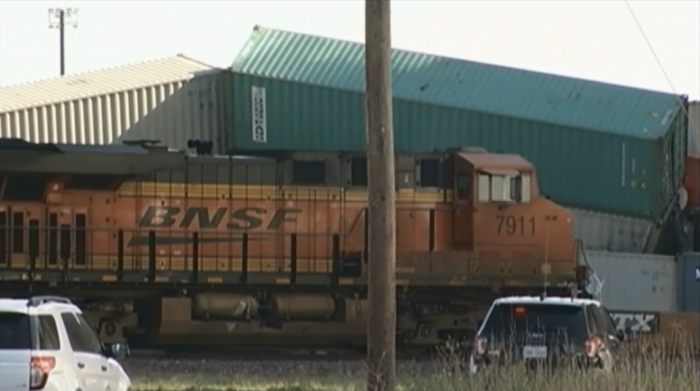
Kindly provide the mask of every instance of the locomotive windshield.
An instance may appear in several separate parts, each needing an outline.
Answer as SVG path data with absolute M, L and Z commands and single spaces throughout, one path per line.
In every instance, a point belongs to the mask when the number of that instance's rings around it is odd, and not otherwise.
M 478 198 L 480 202 L 519 202 L 524 203 L 530 201 L 531 189 L 531 178 L 529 173 L 511 172 L 506 173 L 500 172 L 496 172 L 480 171 L 478 179 Z

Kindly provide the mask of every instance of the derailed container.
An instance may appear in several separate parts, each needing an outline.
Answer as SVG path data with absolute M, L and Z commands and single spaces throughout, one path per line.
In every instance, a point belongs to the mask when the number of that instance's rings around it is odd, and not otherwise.
M 687 117 L 683 109 L 687 99 L 675 95 L 398 50 L 393 50 L 392 57 L 395 152 L 424 152 L 467 145 L 479 146 L 491 151 L 521 154 L 537 166 L 542 193 L 563 205 L 653 220 L 662 216 L 681 185 L 685 161 Z M 233 136 L 229 138 L 229 148 L 240 152 L 260 150 L 361 152 L 365 150 L 364 83 L 364 57 L 362 44 L 257 27 L 232 66 L 234 99 Z
M 590 267 L 595 275 L 602 283 L 602 301 L 611 311 L 620 312 L 654 312 L 677 311 L 678 267 L 675 257 L 671 256 L 600 251 L 587 250 L 580 255 L 579 263 Z M 595 278 L 592 278 L 591 288 L 595 288 Z
M 573 230 L 575 238 L 581 241 L 585 249 L 590 250 L 633 253 L 640 253 L 644 252 L 655 224 L 647 220 L 586 210 L 571 208 L 573 223 Z

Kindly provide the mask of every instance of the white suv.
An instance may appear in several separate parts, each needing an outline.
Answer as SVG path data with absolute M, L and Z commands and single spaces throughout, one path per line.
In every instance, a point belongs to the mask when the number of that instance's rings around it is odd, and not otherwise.
M 26 299 L 0 299 L 0 383 L 2 391 L 26 391 L 30 390 L 45 391 L 129 391 L 131 384 L 130 379 L 116 359 L 126 355 L 126 345 L 115 344 L 107 348 L 99 340 L 95 332 L 83 317 L 81 310 L 66 298 L 50 296 L 37 296 Z

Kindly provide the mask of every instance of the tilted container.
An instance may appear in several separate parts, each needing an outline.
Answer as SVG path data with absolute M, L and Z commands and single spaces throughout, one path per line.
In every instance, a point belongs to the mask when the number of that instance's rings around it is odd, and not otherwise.
M 396 152 L 423 152 L 466 145 L 479 146 L 491 151 L 521 154 L 536 165 L 539 172 L 543 194 L 566 206 L 653 220 L 662 217 L 681 186 L 686 154 L 686 97 L 670 94 L 399 50 L 392 50 L 393 126 Z M 233 111 L 233 133 L 227 143 L 231 150 L 363 151 L 365 147 L 364 54 L 363 44 L 257 27 L 232 65 Z
M 678 267 L 675 257 L 670 256 L 600 251 L 586 250 L 579 257 L 579 263 L 590 267 L 595 275 L 591 280 L 594 289 L 597 281 L 602 282 L 602 301 L 612 311 L 649 312 L 676 311 L 677 307 L 677 292 L 678 286 L 677 273 Z

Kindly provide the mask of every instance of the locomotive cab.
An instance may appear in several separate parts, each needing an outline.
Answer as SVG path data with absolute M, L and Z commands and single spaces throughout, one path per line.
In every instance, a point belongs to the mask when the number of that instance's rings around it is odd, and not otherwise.
M 545 273 L 560 274 L 569 279 L 575 269 L 573 232 L 571 225 L 572 219 L 571 212 L 539 194 L 536 171 L 531 163 L 519 155 L 499 154 L 484 152 L 458 152 L 454 160 L 453 221 L 453 243 L 456 249 L 471 251 L 483 263 L 498 261 L 492 264 L 506 264 L 513 274 L 535 276 L 539 277 Z

